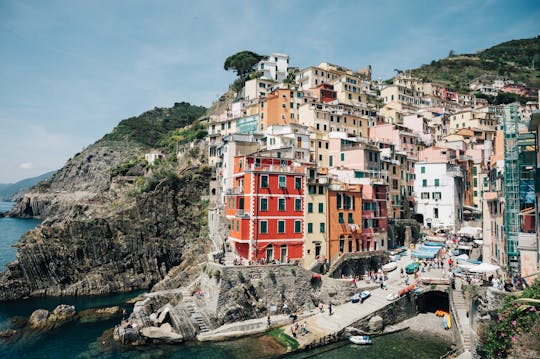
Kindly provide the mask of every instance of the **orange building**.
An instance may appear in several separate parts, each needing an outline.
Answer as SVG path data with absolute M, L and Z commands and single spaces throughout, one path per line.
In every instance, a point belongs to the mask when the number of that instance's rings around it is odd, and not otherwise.
M 333 183 L 329 186 L 328 193 L 328 207 L 327 211 L 328 233 L 328 254 L 329 258 L 333 258 L 337 255 L 343 253 L 362 251 L 363 247 L 361 238 L 362 234 L 362 185 L 356 184 Z
M 303 165 L 293 164 L 293 160 L 264 156 L 264 152 L 245 156 L 238 156 L 234 158 L 233 180 L 233 187 L 226 190 L 226 214 L 230 224 L 230 232 L 229 239 L 239 256 L 250 260 L 259 260 L 287 262 L 288 260 L 303 259 L 304 206 L 305 170 Z
M 276 125 L 287 125 L 291 123 L 298 123 L 298 110 L 302 100 L 302 92 L 293 87 L 294 88 L 279 88 L 266 95 L 266 97 L 261 99 L 259 104 L 260 124 L 259 131 L 265 131 L 269 126 Z

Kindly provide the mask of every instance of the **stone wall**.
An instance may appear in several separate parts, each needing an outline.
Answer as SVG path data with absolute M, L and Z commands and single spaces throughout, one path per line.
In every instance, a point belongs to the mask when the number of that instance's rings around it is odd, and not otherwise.
M 275 308 L 280 314 L 285 304 L 292 311 L 303 311 L 309 308 L 316 308 L 321 300 L 326 306 L 331 300 L 333 304 L 340 304 L 348 301 L 355 290 L 350 282 L 323 277 L 321 280 L 312 279 L 312 272 L 295 265 L 283 264 L 278 265 L 225 267 L 214 263 L 207 263 L 206 276 L 212 276 L 212 280 L 220 286 L 216 306 L 215 318 L 220 324 L 266 316 L 268 308 Z M 219 276 L 219 281 L 215 278 Z

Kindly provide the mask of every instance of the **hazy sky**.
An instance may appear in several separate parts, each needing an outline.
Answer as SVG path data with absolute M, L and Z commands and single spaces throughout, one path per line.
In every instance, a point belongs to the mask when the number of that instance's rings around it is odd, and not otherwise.
M 120 120 L 140 113 L 155 106 L 164 107 L 183 100 L 207 106 L 227 89 L 234 76 L 222 70 L 224 59 L 239 50 L 251 50 L 263 54 L 278 52 L 290 54 L 292 66 L 304 67 L 326 61 L 356 69 L 371 64 L 376 78 L 390 78 L 394 68 L 402 69 L 414 67 L 448 55 L 451 48 L 458 53 L 472 52 L 507 40 L 538 36 L 540 32 L 540 1 L 482 1 L 464 0 L 442 1 L 318 1 L 314 0 L 296 1 L 205 1 L 108 1 L 0 0 L 0 183 L 11 182 L 61 167 L 68 158 L 112 129 Z

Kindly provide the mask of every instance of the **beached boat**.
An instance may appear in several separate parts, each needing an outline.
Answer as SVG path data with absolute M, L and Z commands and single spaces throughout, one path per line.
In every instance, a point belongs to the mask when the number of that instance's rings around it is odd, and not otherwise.
M 358 303 L 360 300 L 360 295 L 358 294 L 356 294 L 351 297 L 351 302 L 354 303 Z
M 395 270 L 397 267 L 397 263 L 395 262 L 390 262 L 382 266 L 382 270 L 388 272 Z
M 395 300 L 399 298 L 399 295 L 396 293 L 390 293 L 386 296 L 386 300 L 391 301 Z
M 355 335 L 357 336 L 353 336 L 349 337 L 349 339 L 352 343 L 360 345 L 365 345 L 372 344 L 372 341 L 370 336 Z
M 371 292 L 369 291 L 362 291 L 360 295 L 360 298 L 362 302 L 366 299 L 371 295 Z

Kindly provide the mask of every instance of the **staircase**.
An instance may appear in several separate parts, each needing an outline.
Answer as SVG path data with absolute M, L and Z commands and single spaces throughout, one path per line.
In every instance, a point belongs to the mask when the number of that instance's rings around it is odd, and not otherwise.
M 466 302 L 464 298 L 464 294 L 462 290 L 460 281 L 456 281 L 456 289 L 452 290 L 451 295 L 455 317 L 459 323 L 453 323 L 458 325 L 459 330 L 462 337 L 464 350 L 472 352 L 474 351 L 474 339 L 470 322 L 468 315 L 469 307 Z

